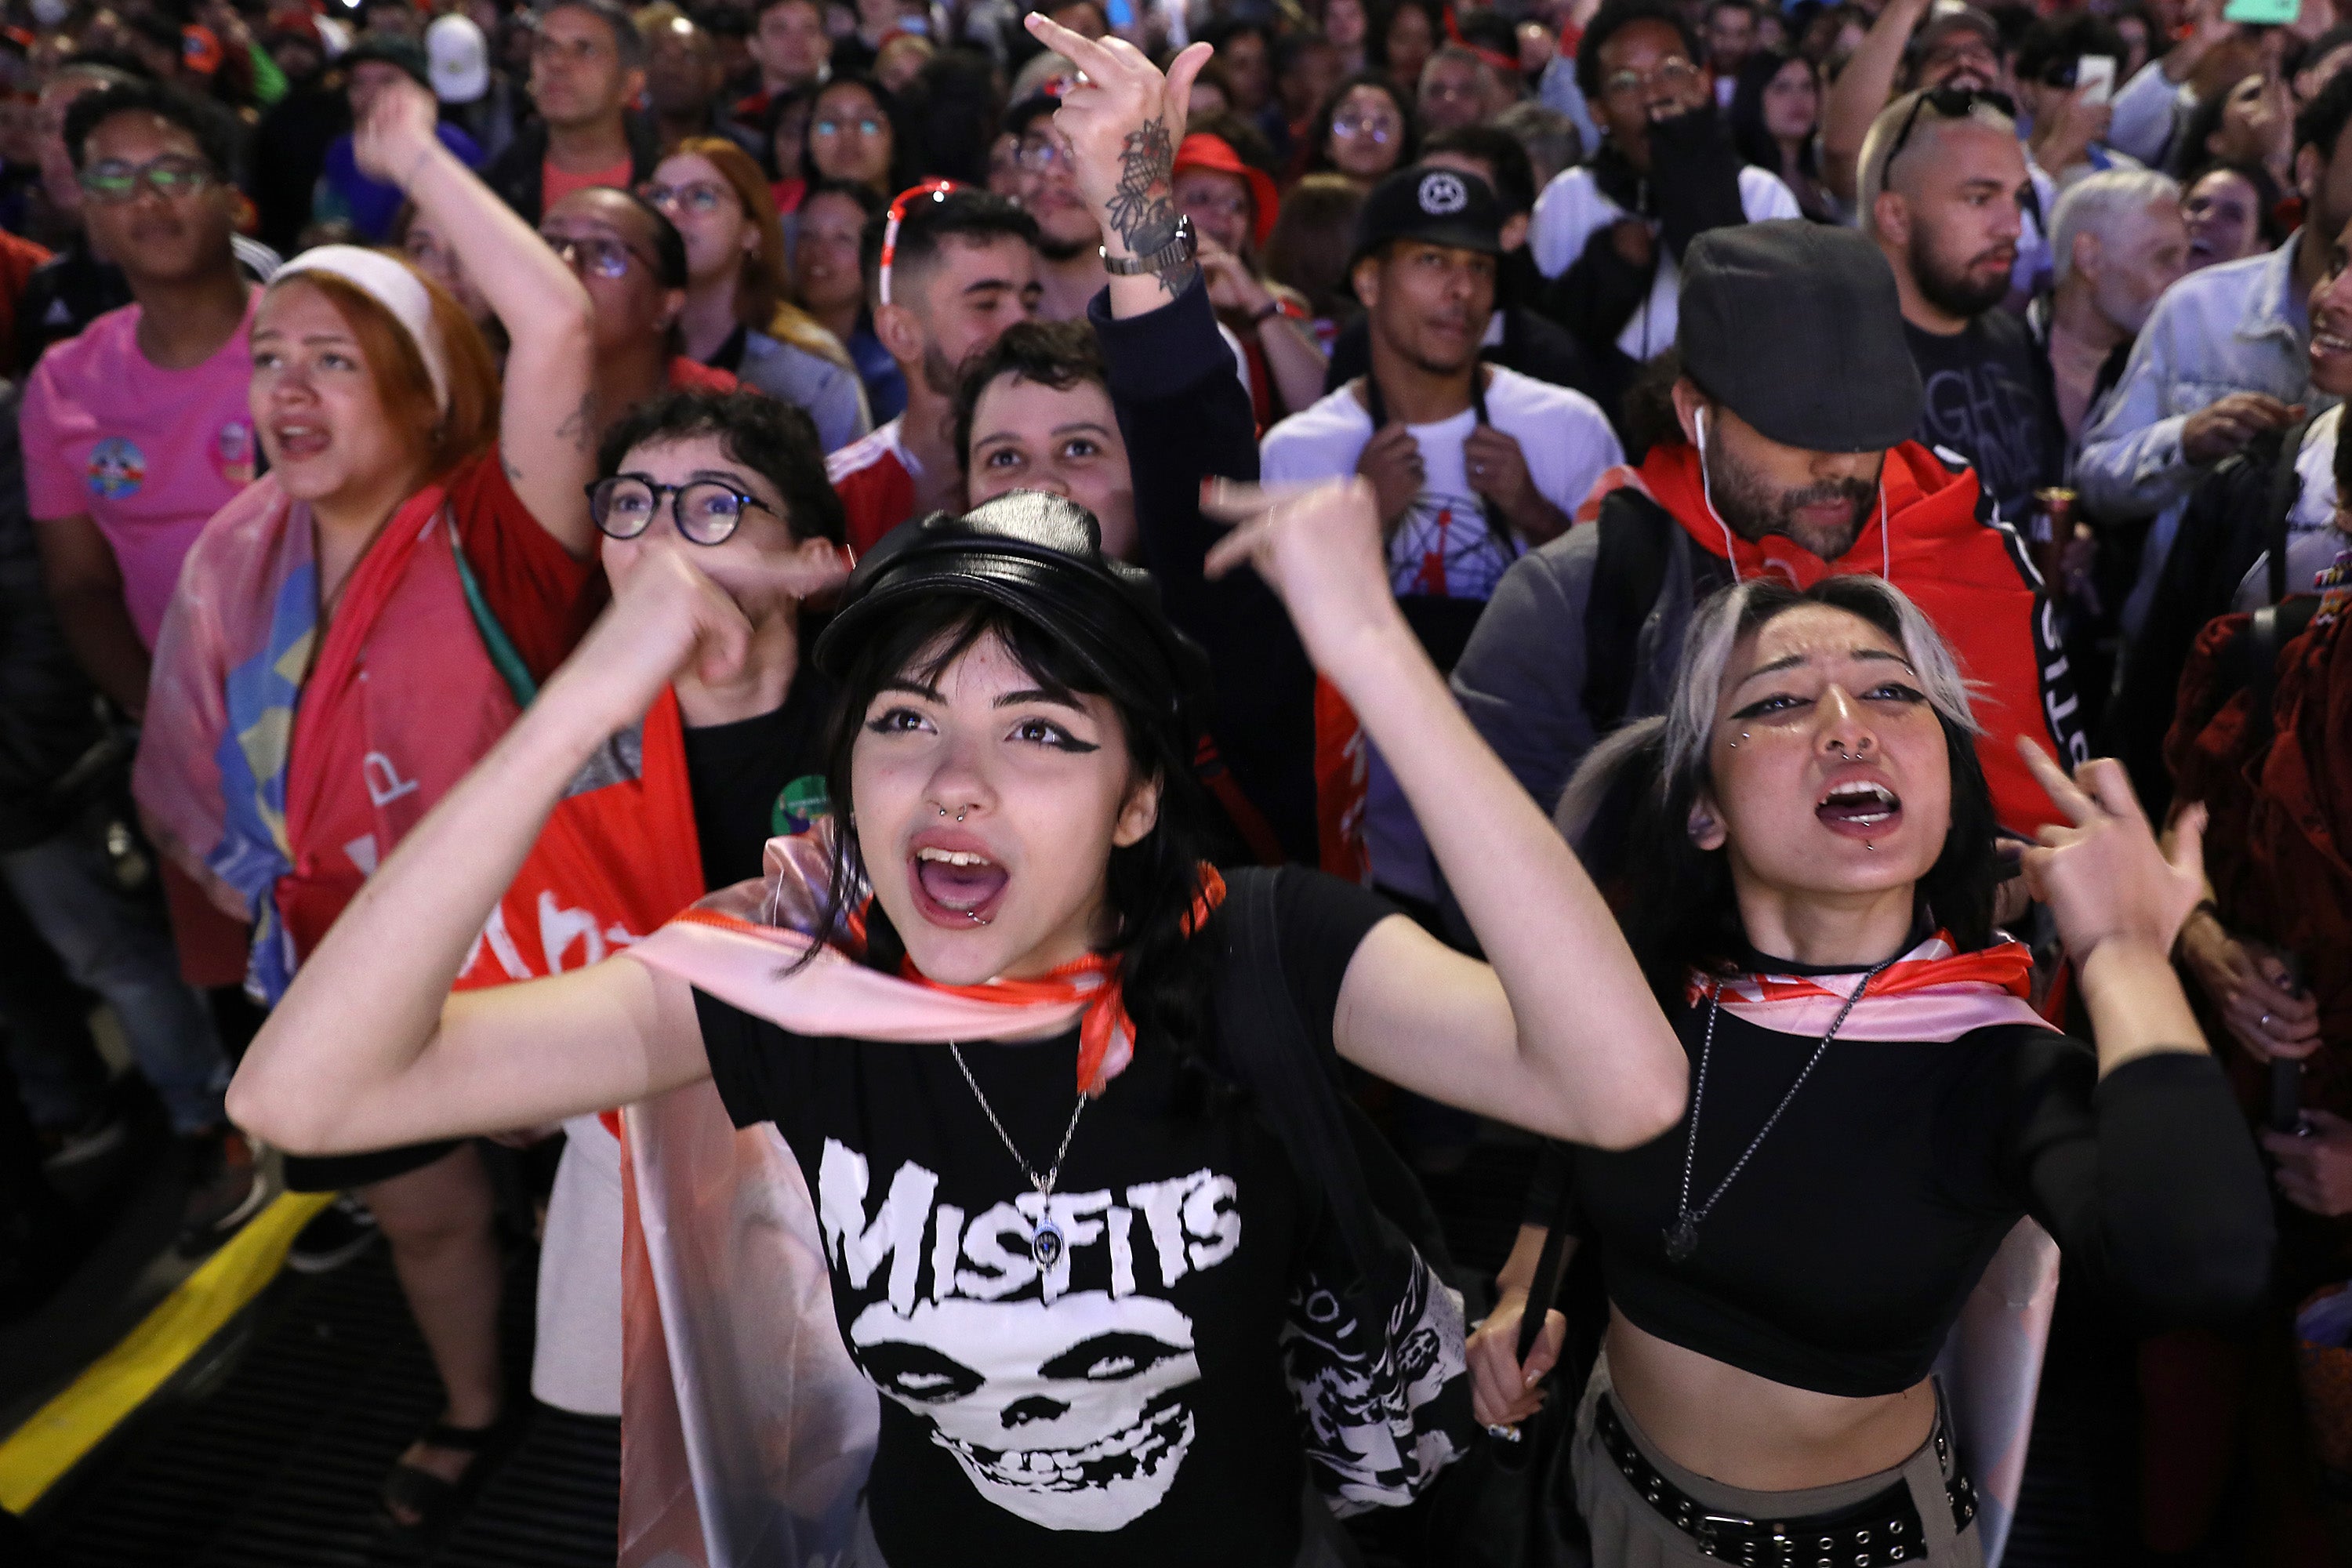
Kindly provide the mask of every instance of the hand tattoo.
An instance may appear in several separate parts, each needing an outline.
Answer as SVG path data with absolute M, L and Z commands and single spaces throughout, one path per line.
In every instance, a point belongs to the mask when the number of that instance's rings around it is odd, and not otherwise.
M 1178 216 L 1172 202 L 1172 142 L 1164 120 L 1154 118 L 1126 136 L 1120 156 L 1120 177 L 1106 211 L 1107 226 L 1118 234 L 1132 255 L 1144 257 L 1168 245 L 1175 236 Z M 1188 287 L 1197 268 L 1190 263 L 1158 274 L 1162 287 L 1172 298 Z

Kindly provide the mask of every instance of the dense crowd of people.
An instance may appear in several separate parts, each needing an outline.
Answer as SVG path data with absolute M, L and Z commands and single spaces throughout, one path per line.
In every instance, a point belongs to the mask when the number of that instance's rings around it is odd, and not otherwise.
M 318 1273 L 384 1246 L 444 1398 L 382 1484 L 383 1531 L 429 1541 L 463 1515 L 522 1423 L 525 1380 L 499 1352 L 512 1150 L 541 1152 L 530 1399 L 625 1424 L 619 1562 L 1936 1563 L 1998 1562 L 2036 1464 L 2068 1464 L 2105 1563 L 2340 1563 L 2352 1549 L 2352 639 L 2340 399 L 2352 393 L 2352 12 L 2246 1 L 1191 0 L 9 0 L 0 38 L 0 1312 L 37 1310 L 106 1223 L 71 1173 L 163 1125 L 185 1193 L 176 1249 L 200 1258 L 286 1192 L 331 1194 L 289 1258 Z M 1531 1141 L 1541 1149 L 1498 1274 L 1458 1262 L 1421 1185 Z M 2070 1443 L 2030 1445 L 2038 1403 L 2063 1410 Z

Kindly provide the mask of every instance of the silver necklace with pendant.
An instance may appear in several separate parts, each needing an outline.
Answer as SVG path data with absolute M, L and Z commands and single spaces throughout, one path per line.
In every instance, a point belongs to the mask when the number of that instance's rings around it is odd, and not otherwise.
M 1079 1095 L 1052 1165 L 1042 1177 L 1030 1168 L 978 1085 L 957 1044 L 950 1041 L 949 1049 L 992 1128 L 1041 1198 L 1049 1200 L 1087 1099 L 1083 1092 Z M 1063 1231 L 1047 1212 L 1042 1215 L 1031 1236 L 1030 1249 L 1039 1269 L 1051 1269 L 1063 1257 L 1066 1247 Z
M 1694 1210 L 1690 1201 L 1696 1137 L 1722 986 L 1719 980 L 1710 992 L 1710 1008 L 1705 1033 L 1698 1075 L 1692 1097 L 1690 1126 L 1676 1218 L 1663 1233 L 1664 1252 L 1669 1262 L 1685 1263 L 1696 1253 L 1699 1226 L 1757 1151 L 1817 1065 L 1872 981 L 1895 962 L 1892 957 L 1868 972 L 1848 997 L 1807 1062 L 1770 1115 L 1733 1165 L 1701 1205 Z

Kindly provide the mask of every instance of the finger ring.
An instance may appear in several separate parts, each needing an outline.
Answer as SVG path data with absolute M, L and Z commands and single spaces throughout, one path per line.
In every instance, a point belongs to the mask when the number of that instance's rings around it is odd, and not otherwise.
M 1485 1428 L 1489 1436 L 1496 1440 L 1516 1443 L 1523 1440 L 1523 1436 L 1517 1428 L 1510 1426 L 1496 1424 L 1488 1424 Z
M 1090 79 L 1083 69 L 1076 73 L 1076 84 L 1081 86 L 1091 85 Z
M 2272 1017 L 2267 1012 L 2261 1016 L 2258 1026 L 2266 1032 L 2270 1027 Z

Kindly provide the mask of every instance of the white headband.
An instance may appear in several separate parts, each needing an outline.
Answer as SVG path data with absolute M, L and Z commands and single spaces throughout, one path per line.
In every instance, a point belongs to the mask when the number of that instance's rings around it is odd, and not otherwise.
M 434 321 L 430 294 L 422 281 L 405 264 L 385 254 L 355 246 L 337 244 L 312 247 L 282 265 L 272 279 L 272 286 L 305 272 L 324 272 L 353 286 L 386 310 L 404 330 L 423 361 L 432 384 L 438 410 L 446 414 L 449 405 L 448 374 L 440 336 Z

